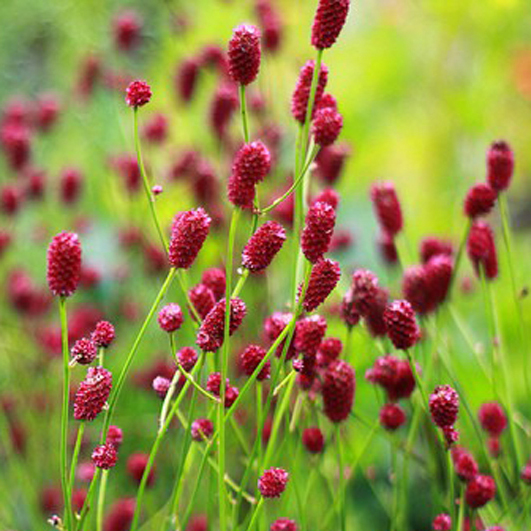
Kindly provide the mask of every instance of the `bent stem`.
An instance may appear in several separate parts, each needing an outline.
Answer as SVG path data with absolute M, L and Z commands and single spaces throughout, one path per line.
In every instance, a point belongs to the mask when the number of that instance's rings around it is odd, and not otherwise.
M 142 178 L 144 190 L 147 198 L 151 213 L 151 215 L 164 251 L 167 252 L 167 242 L 159 222 L 155 206 L 155 198 L 151 190 L 142 157 L 141 150 L 138 127 L 138 108 L 134 107 L 133 111 L 134 139 L 137 161 Z
M 66 304 L 66 298 L 62 295 L 59 299 L 59 307 L 61 330 L 62 349 L 63 357 L 63 393 L 61 423 L 60 467 L 62 487 L 64 502 L 64 509 L 66 528 L 68 530 L 72 529 L 73 516 L 71 504 L 71 487 L 68 474 L 68 426 L 69 404 L 70 373 L 69 362 L 68 330 Z
M 230 333 L 231 299 L 233 259 L 234 245 L 237 225 L 240 213 L 240 209 L 233 209 L 229 231 L 227 246 L 226 271 L 225 311 L 224 338 L 222 352 L 221 379 L 220 392 L 220 401 L 218 407 L 218 427 L 219 433 L 218 470 L 219 521 L 220 531 L 226 531 L 226 506 L 225 499 L 226 495 L 224 478 L 225 472 L 225 453 L 226 449 L 225 430 L 225 416 L 224 412 L 226 393 L 226 379 L 228 371 L 228 361 Z

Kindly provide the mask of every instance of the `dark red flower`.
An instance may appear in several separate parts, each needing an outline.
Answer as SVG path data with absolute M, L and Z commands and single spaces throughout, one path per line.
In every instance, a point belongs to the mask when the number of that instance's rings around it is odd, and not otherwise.
M 323 49 L 330 48 L 336 41 L 345 23 L 350 5 L 350 0 L 319 0 L 319 2 L 312 27 L 312 31 L 311 42 L 314 47 L 318 49 Z
M 453 246 L 451 242 L 434 236 L 429 236 L 424 238 L 421 242 L 420 249 L 420 254 L 422 263 L 426 263 L 433 257 L 437 255 L 445 255 L 451 257 L 453 256 L 454 250 Z
M 256 9 L 262 32 L 262 40 L 265 50 L 270 52 L 274 52 L 278 50 L 280 46 L 282 38 L 282 26 L 279 14 L 274 8 L 270 0 L 256 0 Z
M 175 84 L 176 90 L 180 98 L 185 102 L 189 102 L 193 97 L 197 83 L 199 72 L 199 68 L 200 64 L 198 58 L 193 57 L 183 59 L 178 68 L 175 78 Z
M 409 398 L 415 387 L 415 380 L 410 365 L 406 360 L 401 360 L 391 355 L 387 355 L 376 359 L 373 367 L 366 372 L 365 376 L 367 380 L 384 388 L 390 401 L 396 401 L 402 398 Z
M 400 204 L 393 184 L 388 182 L 373 185 L 371 189 L 371 198 L 379 224 L 388 234 L 394 236 L 402 230 L 403 226 L 403 219 Z
M 159 312 L 157 320 L 160 327 L 163 331 L 170 333 L 174 332 L 179 329 L 182 325 L 184 319 L 182 311 L 179 305 L 175 303 L 170 303 L 163 307 Z
M 79 198 L 83 182 L 83 176 L 79 170 L 75 168 L 67 168 L 62 172 L 60 180 L 60 195 L 63 202 L 68 205 L 75 203 Z
M 129 475 L 135 483 L 139 484 L 141 481 L 148 463 L 149 457 L 147 454 L 141 453 L 133 453 L 128 458 L 126 467 Z M 155 477 L 155 465 L 153 464 L 150 469 L 146 483 L 146 486 L 150 486 L 154 483 Z
M 171 384 L 170 380 L 167 378 L 162 376 L 158 376 L 153 379 L 152 385 L 153 389 L 159 397 L 159 398 L 164 399 L 166 396 Z
M 212 436 L 214 430 L 214 426 L 211 420 L 206 418 L 200 418 L 193 421 L 191 427 L 191 435 L 193 440 L 198 442 L 202 442 L 208 439 Z
M 308 260 L 313 263 L 317 262 L 328 250 L 335 225 L 336 217 L 335 211 L 328 203 L 318 202 L 310 206 L 307 212 L 305 226 L 302 232 L 301 239 L 301 245 L 303 253 Z
M 166 140 L 168 132 L 168 121 L 165 115 L 160 113 L 157 113 L 150 118 L 146 123 L 143 129 L 143 137 L 149 142 L 156 144 L 162 143 Z
M 218 302 L 207 315 L 203 321 L 197 333 L 197 344 L 204 352 L 215 352 L 222 346 L 224 337 L 226 304 L 225 299 L 223 299 Z M 246 307 L 244 302 L 238 298 L 232 298 L 230 304 L 230 327 L 229 332 L 231 336 L 241 324 L 246 314 Z
M 311 272 L 309 281 L 302 305 L 305 311 L 310 312 L 314 310 L 322 304 L 334 289 L 339 281 L 341 272 L 338 262 L 328 259 L 322 259 L 315 263 Z M 299 286 L 299 294 L 301 286 Z
M 265 498 L 278 498 L 285 490 L 290 475 L 283 469 L 274 467 L 264 471 L 258 481 L 258 488 L 261 494 Z
M 312 80 L 315 67 L 315 62 L 311 59 L 301 68 L 297 82 L 291 100 L 291 112 L 293 116 L 299 123 L 304 124 L 306 119 L 306 115 L 308 107 Z M 328 80 L 328 69 L 325 64 L 321 64 L 321 68 L 319 73 L 312 114 L 312 119 L 314 117 Z
M 124 499 L 120 499 L 112 505 L 104 520 L 104 531 L 128 531 L 133 520 L 136 502 L 134 498 L 126 498 Z
M 225 271 L 220 268 L 211 268 L 204 271 L 201 278 L 202 283 L 212 290 L 217 301 L 225 296 L 226 282 Z
M 494 480 L 492 477 L 484 475 L 478 475 L 468 482 L 465 494 L 465 499 L 468 506 L 474 509 L 482 507 L 495 497 L 496 489 L 496 485 Z
M 355 307 L 355 298 L 353 289 L 349 287 L 349 290 L 345 294 L 342 300 L 340 307 L 340 316 L 347 326 L 351 327 L 357 325 L 361 317 L 359 313 Z
M 400 427 L 405 423 L 406 419 L 406 415 L 404 411 L 398 404 L 394 403 L 388 403 L 383 406 L 380 410 L 380 424 L 386 429 L 390 431 L 394 431 Z
M 176 268 L 188 269 L 193 264 L 207 237 L 210 229 L 211 219 L 201 206 L 199 209 L 178 213 L 174 218 L 169 248 L 169 260 L 171 265 Z
M 451 454 L 456 474 L 462 481 L 467 482 L 473 479 L 478 474 L 479 468 L 477 463 L 473 456 L 468 451 L 461 447 L 456 446 L 452 449 Z
M 90 367 L 87 372 L 86 378 L 80 383 L 74 401 L 74 417 L 76 420 L 93 421 L 102 410 L 109 396 L 112 386 L 112 377 L 111 373 L 102 367 Z
M 317 175 L 321 180 L 328 184 L 333 184 L 338 180 L 341 175 L 347 158 L 350 153 L 349 147 L 343 144 L 337 145 L 335 144 L 321 149 L 316 157 Z
M 198 358 L 198 354 L 197 354 L 196 350 L 191 347 L 183 347 L 177 352 L 176 356 L 178 365 L 182 367 L 185 371 L 190 372 L 193 368 L 197 362 Z
M 274 312 L 271 316 L 267 317 L 264 322 L 264 334 L 268 340 L 272 343 L 275 341 L 294 316 L 290 313 L 286 312 Z M 286 354 L 286 360 L 292 359 L 296 352 L 293 343 L 291 341 Z M 276 356 L 281 357 L 286 341 L 284 339 L 279 345 L 276 351 Z
M 81 275 L 81 246 L 77 234 L 66 232 L 61 232 L 54 237 L 48 249 L 47 258 L 48 265 L 47 272 L 47 279 L 49 288 L 53 295 L 67 297 L 72 295 L 76 291 Z
M 399 260 L 397 247 L 393 236 L 389 234 L 385 231 L 381 231 L 379 236 L 377 240 L 377 247 L 379 251 L 380 255 L 382 259 L 386 264 L 391 265 L 397 264 Z
M 297 321 L 294 337 L 294 346 L 297 352 L 303 353 L 309 356 L 315 357 L 319 347 L 326 333 L 327 325 L 325 318 L 319 315 L 313 315 Z
M 240 367 L 243 373 L 250 377 L 266 355 L 266 350 L 260 346 L 251 344 L 245 348 L 240 355 Z M 267 379 L 270 377 L 270 361 L 267 361 L 256 378 L 259 382 Z
M 504 141 L 497 141 L 491 145 L 487 153 L 487 180 L 491 187 L 498 192 L 502 191 L 508 188 L 514 171 L 514 155 L 508 143 Z
M 130 51 L 136 47 L 140 41 L 142 26 L 142 20 L 136 12 L 131 10 L 126 10 L 119 14 L 114 21 L 114 37 L 117 48 L 123 51 Z
M 302 441 L 307 450 L 311 453 L 317 454 L 322 452 L 324 447 L 324 436 L 322 432 L 316 425 L 315 427 L 306 428 L 303 432 Z
M 354 369 L 346 362 L 342 360 L 333 360 L 324 373 L 321 392 L 323 397 L 325 415 L 333 422 L 337 423 L 347 419 L 351 411 L 354 399 L 356 385 Z
M 457 419 L 459 408 L 459 398 L 457 392 L 451 387 L 446 385 L 436 387 L 429 399 L 429 406 L 433 422 L 439 427 L 442 428 L 453 426 Z
M 242 265 L 253 272 L 261 271 L 267 268 L 273 259 L 282 247 L 286 239 L 286 231 L 277 221 L 268 221 L 258 228 L 258 229 L 251 237 L 247 243 L 242 253 Z
M 98 352 L 96 344 L 90 339 L 84 338 L 77 340 L 71 350 L 71 356 L 73 360 L 80 364 L 85 365 L 91 364 L 97 356 Z
M 123 434 L 122 430 L 118 427 L 114 425 L 110 425 L 107 432 L 106 439 L 106 444 L 112 444 L 117 450 L 123 442 Z
M 436 516 L 432 523 L 432 527 L 433 531 L 451 531 L 452 527 L 452 520 L 449 514 L 443 513 Z
M 220 140 L 225 140 L 227 129 L 234 113 L 238 108 L 238 96 L 234 84 L 221 83 L 217 88 L 211 102 L 209 116 L 210 123 L 213 131 Z
M 317 109 L 314 118 L 311 130 L 315 143 L 322 147 L 331 146 L 337 139 L 343 126 L 343 119 L 340 113 L 336 109 L 328 107 Z
M 490 185 L 483 183 L 478 183 L 470 188 L 465 199 L 464 208 L 465 215 L 472 219 L 482 216 L 487 215 L 493 208 L 497 198 L 497 193 Z
M 260 32 L 256 26 L 244 24 L 235 28 L 232 36 L 229 42 L 228 52 L 229 68 L 229 74 L 234 82 L 243 85 L 247 85 L 253 82 L 257 77 L 260 66 L 261 59 L 260 36 Z
M 333 337 L 329 337 L 322 340 L 319 346 L 317 354 L 317 362 L 319 366 L 324 367 L 328 366 L 331 362 L 339 357 L 343 349 L 343 345 L 341 341 L 337 338 Z
M 114 340 L 115 336 L 115 331 L 114 327 L 110 322 L 106 321 L 99 321 L 96 325 L 94 330 L 91 335 L 91 338 L 94 342 L 98 348 L 108 348 Z
M 115 446 L 111 444 L 105 444 L 98 446 L 93 450 L 91 458 L 95 466 L 101 469 L 107 470 L 114 467 L 117 461 L 117 452 Z
M 150 101 L 152 94 L 151 88 L 145 81 L 141 80 L 135 80 L 129 84 L 126 90 L 126 95 L 125 100 L 127 105 L 134 108 L 142 106 L 146 104 Z
M 412 347 L 420 338 L 420 331 L 417 324 L 414 311 L 408 301 L 402 300 L 397 300 L 389 304 L 386 308 L 383 316 L 387 331 L 387 335 L 391 340 L 396 349 L 406 350 Z
M 202 284 L 200 284 L 189 290 L 188 294 L 190 301 L 201 319 L 204 319 L 210 311 L 214 306 L 216 302 L 215 297 L 211 289 L 206 286 Z
M 487 279 L 493 279 L 497 277 L 498 273 L 498 263 L 496 249 L 493 232 L 491 228 L 487 223 L 480 221 L 475 221 L 472 226 L 468 237 L 467 246 L 468 255 L 478 276 L 483 273 Z
M 499 403 L 495 402 L 486 402 L 480 408 L 478 414 L 479 421 L 483 429 L 490 435 L 494 437 L 499 437 L 507 427 L 507 418 L 503 409 Z

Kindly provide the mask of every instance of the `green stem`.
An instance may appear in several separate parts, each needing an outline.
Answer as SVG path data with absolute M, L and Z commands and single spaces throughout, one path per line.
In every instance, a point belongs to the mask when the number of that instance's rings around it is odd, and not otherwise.
M 448 492 L 449 497 L 448 504 L 448 511 L 453 521 L 455 521 L 455 502 L 454 479 L 454 469 L 451 455 L 451 451 L 448 449 L 446 450 L 447 458 L 447 464 L 448 486 L 449 487 Z
M 247 110 L 246 99 L 246 89 L 245 85 L 239 85 L 239 93 L 241 114 L 243 130 L 243 134 L 245 143 L 249 143 L 250 139 Z
M 78 429 L 77 434 L 75 445 L 70 468 L 70 476 L 69 483 L 72 492 L 75 481 L 75 474 L 79 455 L 81 444 L 83 437 L 85 426 L 85 422 L 81 422 Z
M 226 380 L 228 372 L 228 362 L 230 334 L 231 296 L 232 286 L 233 260 L 234 244 L 239 216 L 241 211 L 238 209 L 233 209 L 229 231 L 227 246 L 226 267 L 226 292 L 225 299 L 226 305 L 224 331 L 224 337 L 222 353 L 220 399 L 218 410 L 218 420 L 219 440 L 218 463 L 219 468 L 218 477 L 219 517 L 219 525 L 220 531 L 226 531 L 226 495 L 224 477 L 225 472 L 226 450 L 225 427 L 225 412 Z
M 98 497 L 97 514 L 96 519 L 97 531 L 103 531 L 103 517 L 105 504 L 106 490 L 108 478 L 108 470 L 103 470 L 102 472 Z
M 346 531 L 345 497 L 345 485 L 344 476 L 343 455 L 343 451 L 341 442 L 340 427 L 337 423 L 336 428 L 337 453 L 339 472 L 339 513 L 340 527 L 341 531 Z
M 247 528 L 247 531 L 252 531 L 256 521 L 259 515 L 263 505 L 263 501 L 264 499 L 265 498 L 261 497 L 258 502 L 258 503 L 255 508 L 250 522 Z
M 69 395 L 70 379 L 68 333 L 67 315 L 66 306 L 66 298 L 62 296 L 59 299 L 59 308 L 61 328 L 62 349 L 63 357 L 63 394 L 61 424 L 61 431 L 60 464 L 62 488 L 64 501 L 64 507 L 65 523 L 67 531 L 72 529 L 73 516 L 71 502 L 71 486 L 69 481 L 68 468 L 68 427 L 69 405 Z
M 472 223 L 467 217 L 465 228 L 459 244 L 458 251 L 454 263 L 454 267 L 452 276 L 450 280 L 450 284 L 448 290 L 447 300 L 449 301 L 451 297 L 452 291 L 453 286 L 455 282 L 466 244 L 471 227 Z
M 134 107 L 133 111 L 134 139 L 137 160 L 142 178 L 144 189 L 151 213 L 151 215 L 164 251 L 167 252 L 167 242 L 159 222 L 155 206 L 155 198 L 151 190 L 142 157 L 138 127 L 138 108 Z
M 99 477 L 101 470 L 102 469 L 96 468 L 94 475 L 92 479 L 86 499 L 81 512 L 78 524 L 75 528 L 79 531 L 83 531 L 86 521 L 86 517 L 90 508 L 92 499 Z
M 465 508 L 466 505 L 465 500 L 465 486 L 464 483 L 461 487 L 461 494 L 459 510 L 458 516 L 457 527 L 457 531 L 463 531 L 464 520 Z
M 249 270 L 245 269 L 239 279 L 232 293 L 231 298 L 233 298 L 238 297 L 245 284 L 245 283 L 249 276 Z

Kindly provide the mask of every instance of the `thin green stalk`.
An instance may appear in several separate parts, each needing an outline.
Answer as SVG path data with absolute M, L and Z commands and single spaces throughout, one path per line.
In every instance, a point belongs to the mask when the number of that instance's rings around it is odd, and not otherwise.
M 314 146 L 311 154 L 308 158 L 304 167 L 295 180 L 290 188 L 281 196 L 275 200 L 268 206 L 260 210 L 260 214 L 265 214 L 277 207 L 281 203 L 289 197 L 292 193 L 298 189 L 315 158 L 319 150 L 319 146 Z
M 262 497 L 261 497 L 258 502 L 258 503 L 255 508 L 250 522 L 247 528 L 247 531 L 252 531 L 256 521 L 259 515 L 263 505 L 264 498 Z
M 249 270 L 245 269 L 239 279 L 232 293 L 231 298 L 233 298 L 238 297 L 249 276 Z
M 96 519 L 96 526 L 97 531 L 103 531 L 103 517 L 105 504 L 106 490 L 109 470 L 103 470 L 102 472 L 99 491 L 98 495 L 98 499 Z
M 86 522 L 86 518 L 89 510 L 91 506 L 91 501 L 94 494 L 95 489 L 98 482 L 99 476 L 101 469 L 97 468 L 96 469 L 90 485 L 85 502 L 82 509 L 78 523 L 75 529 L 79 531 L 83 531 Z
M 461 487 L 461 493 L 459 511 L 458 516 L 457 527 L 457 531 L 463 531 L 464 520 L 465 506 L 466 506 L 465 499 L 465 486 L 464 483 Z
M 63 357 L 63 394 L 61 424 L 60 470 L 64 503 L 64 513 L 66 530 L 72 530 L 73 515 L 71 503 L 71 486 L 69 481 L 68 468 L 68 426 L 69 404 L 70 373 L 69 360 L 68 330 L 66 304 L 66 298 L 62 296 L 59 299 L 59 308 L 61 328 L 62 349 Z
M 79 426 L 77 433 L 75 445 L 71 463 L 70 470 L 69 482 L 71 491 L 73 490 L 73 486 L 75 482 L 75 475 L 79 454 L 84 432 L 85 426 L 85 422 L 82 421 Z
M 336 430 L 337 453 L 339 472 L 339 513 L 340 527 L 341 531 L 346 531 L 346 522 L 345 499 L 345 485 L 344 474 L 343 455 L 343 451 L 341 441 L 340 427 L 337 423 Z
M 453 286 L 457 277 L 458 272 L 461 262 L 463 254 L 471 227 L 471 221 L 467 217 L 467 219 L 464 231 L 460 241 L 458 249 L 454 263 L 454 267 L 452 276 L 450 280 L 450 284 L 448 290 L 447 300 L 450 300 Z
M 243 134 L 245 143 L 249 143 L 250 139 L 247 110 L 246 99 L 246 89 L 245 85 L 239 85 L 239 93 L 241 114 L 243 130 Z
M 220 531 L 226 531 L 226 504 L 225 499 L 226 495 L 224 477 L 225 472 L 226 450 L 225 427 L 225 413 L 226 379 L 228 372 L 228 361 L 230 334 L 231 296 L 232 287 L 233 259 L 234 245 L 238 220 L 241 211 L 238 209 L 233 209 L 229 231 L 227 246 L 226 267 L 226 305 L 224 331 L 224 338 L 222 352 L 220 399 L 218 409 L 218 420 L 219 440 L 218 463 L 219 468 L 218 477 L 219 519 L 219 525 Z
M 446 450 L 447 460 L 447 465 L 448 487 L 448 497 L 449 495 L 448 504 L 448 511 L 453 521 L 455 521 L 455 503 L 454 480 L 454 469 L 451 455 L 451 451 L 448 449 Z
M 143 323 L 127 356 L 123 367 L 109 400 L 109 406 L 105 415 L 100 441 L 103 442 L 105 440 L 108 428 L 111 422 L 115 407 L 126 379 L 127 375 L 136 353 L 152 318 L 156 311 L 158 306 L 165 295 L 176 273 L 175 269 L 171 268 L 148 313 Z
M 137 159 L 138 164 L 142 178 L 144 189 L 151 213 L 151 215 L 164 251 L 167 252 L 167 242 L 159 222 L 155 206 L 155 198 L 151 190 L 142 157 L 138 127 L 138 108 L 134 107 L 133 112 L 134 140 Z
M 140 484 L 137 492 L 135 510 L 131 527 L 131 531 L 137 531 L 142 505 L 143 498 L 148 479 L 156 457 L 164 436 L 167 431 L 176 412 L 182 400 L 185 396 L 190 385 L 190 381 L 186 381 L 178 396 L 175 400 L 163 426 L 162 430 L 159 430 L 152 446 L 146 466 L 144 470 Z M 195 364 L 191 374 L 195 375 L 201 366 L 200 362 Z

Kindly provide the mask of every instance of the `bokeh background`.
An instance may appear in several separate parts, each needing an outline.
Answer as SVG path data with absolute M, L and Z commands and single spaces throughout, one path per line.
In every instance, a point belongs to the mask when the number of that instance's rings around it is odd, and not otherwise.
M 143 146 L 152 181 L 165 187 L 156 204 L 166 227 L 175 213 L 198 205 L 187 181 L 169 179 L 170 169 L 185 149 L 196 148 L 208 159 L 219 182 L 222 197 L 231 157 L 220 146 L 209 123 L 209 106 L 220 79 L 212 71 L 201 72 L 193 100 L 187 105 L 177 95 L 175 78 L 182 61 L 198 55 L 207 44 L 225 47 L 234 26 L 244 21 L 257 22 L 252 0 L 218 0 L 129 2 L 110 0 L 5 0 L 0 3 L 0 107 L 5 108 L 15 97 L 31 103 L 47 92 L 56 95 L 60 110 L 57 122 L 47 133 L 32 137 L 31 164 L 46 171 L 45 200 L 23 201 L 17 214 L 0 213 L 0 229 L 9 232 L 12 242 L 1 255 L 0 336 L 0 396 L 18 412 L 16 425 L 4 414 L 2 429 L 3 459 L 0 487 L 0 522 L 2 528 L 46 529 L 39 511 L 42 489 L 58 482 L 58 445 L 57 402 L 60 391 L 60 364 L 56 358 L 56 306 L 37 316 L 20 316 L 9 292 L 13 270 L 23 270 L 35 285 L 45 288 L 45 254 L 50 236 L 63 229 L 80 231 L 86 264 L 93 276 L 71 307 L 81 325 L 102 314 L 117 324 L 118 341 L 108 362 L 118 368 L 162 277 L 159 257 L 136 251 L 124 251 L 119 240 L 123 230 L 137 225 L 157 244 L 143 195 L 129 193 L 111 160 L 118 155 L 133 152 L 132 112 L 123 101 L 128 79 L 145 78 L 153 88 L 152 102 L 140 112 L 141 123 L 159 111 L 168 119 L 168 137 L 164 144 Z M 345 121 L 341 139 L 351 150 L 336 189 L 342 194 L 338 225 L 350 233 L 353 245 L 336 253 L 343 269 L 342 289 L 348 285 L 348 272 L 359 266 L 375 269 L 397 295 L 398 273 L 385 267 L 376 250 L 377 227 L 368 193 L 371 183 L 381 179 L 394 181 L 402 203 L 407 233 L 398 243 L 406 265 L 418 261 L 416 249 L 421 238 L 429 233 L 459 240 L 464 227 L 462 201 L 470 185 L 485 178 L 485 149 L 499 137 L 510 141 L 516 156 L 516 174 L 508 196 L 514 229 L 518 288 L 524 288 L 529 274 L 531 210 L 531 12 L 527 0 L 498 0 L 447 2 L 436 0 L 368 0 L 355 2 L 339 42 L 324 57 L 330 71 L 328 89 L 336 97 Z M 285 186 L 292 165 L 296 126 L 289 112 L 290 96 L 301 66 L 315 54 L 308 41 L 316 1 L 276 0 L 283 28 L 280 50 L 265 55 L 255 90 L 265 100 L 264 114 L 251 117 L 253 133 L 273 122 L 282 132 L 275 173 L 266 189 L 268 194 Z M 453 331 L 454 363 L 474 409 L 490 396 L 469 348 L 485 341 L 487 332 L 481 297 L 477 288 L 470 296 L 458 298 L 456 305 L 469 337 Z M 123 454 L 149 450 L 158 399 L 132 385 L 123 395 L 123 407 L 115 419 L 127 426 Z M 522 413 L 531 414 L 524 391 L 522 369 L 526 352 L 519 343 L 505 257 L 501 257 L 501 277 L 495 288 L 499 313 L 510 352 L 514 390 Z M 349 488 L 350 524 L 385 526 L 385 497 L 362 474 Z M 288 253 L 274 265 L 268 280 L 254 279 L 246 296 L 247 305 L 263 317 L 282 304 L 289 277 L 283 273 L 289 260 Z M 153 324 L 136 360 L 137 379 L 156 372 L 167 360 L 165 339 Z M 125 9 L 134 9 L 143 21 L 141 44 L 130 54 L 116 48 L 112 23 Z M 189 282 L 197 283 L 204 267 L 223 265 L 224 227 L 221 215 L 216 236 L 210 239 Z M 411 496 L 418 529 L 426 529 L 435 503 L 425 486 L 428 479 L 419 475 Z M 82 192 L 76 204 L 68 206 L 59 198 L 61 172 L 68 167 L 77 167 L 83 176 Z M 353 338 L 359 379 L 372 363 L 378 351 L 361 333 Z M 98 59 L 102 73 L 89 97 L 79 96 L 80 74 L 90 56 Z M 363 458 L 364 469 L 376 462 L 376 476 L 386 478 L 386 441 L 378 440 Z M 109 489 L 109 500 L 136 492 L 123 474 L 124 463 Z M 375 417 L 379 408 L 367 383 L 359 385 L 357 403 Z M 16 186 L 23 180 L 0 155 L 0 186 Z M 360 449 L 367 431 L 364 425 L 350 434 L 352 456 Z M 308 521 L 318 517 L 327 497 L 308 507 Z M 241 125 L 236 115 L 230 126 L 230 135 L 237 140 Z M 181 344 L 193 344 L 193 329 L 184 329 Z M 175 448 L 167 447 L 162 458 L 174 465 Z M 250 334 L 260 332 L 262 320 L 249 320 Z M 170 481 L 171 471 L 162 469 L 160 490 Z M 329 334 L 342 334 L 340 323 L 330 324 Z M 529 326 L 529 303 L 523 299 L 524 316 Z M 208 511 L 208 489 L 199 508 Z M 151 494 L 150 507 L 157 508 L 157 494 Z M 294 475 L 303 478 L 308 461 Z M 268 298 L 257 296 L 267 283 Z M 172 298 L 183 304 L 176 286 Z M 468 263 L 463 274 L 472 274 Z M 499 228 L 497 214 L 491 220 Z M 97 437 L 97 427 L 88 436 Z

